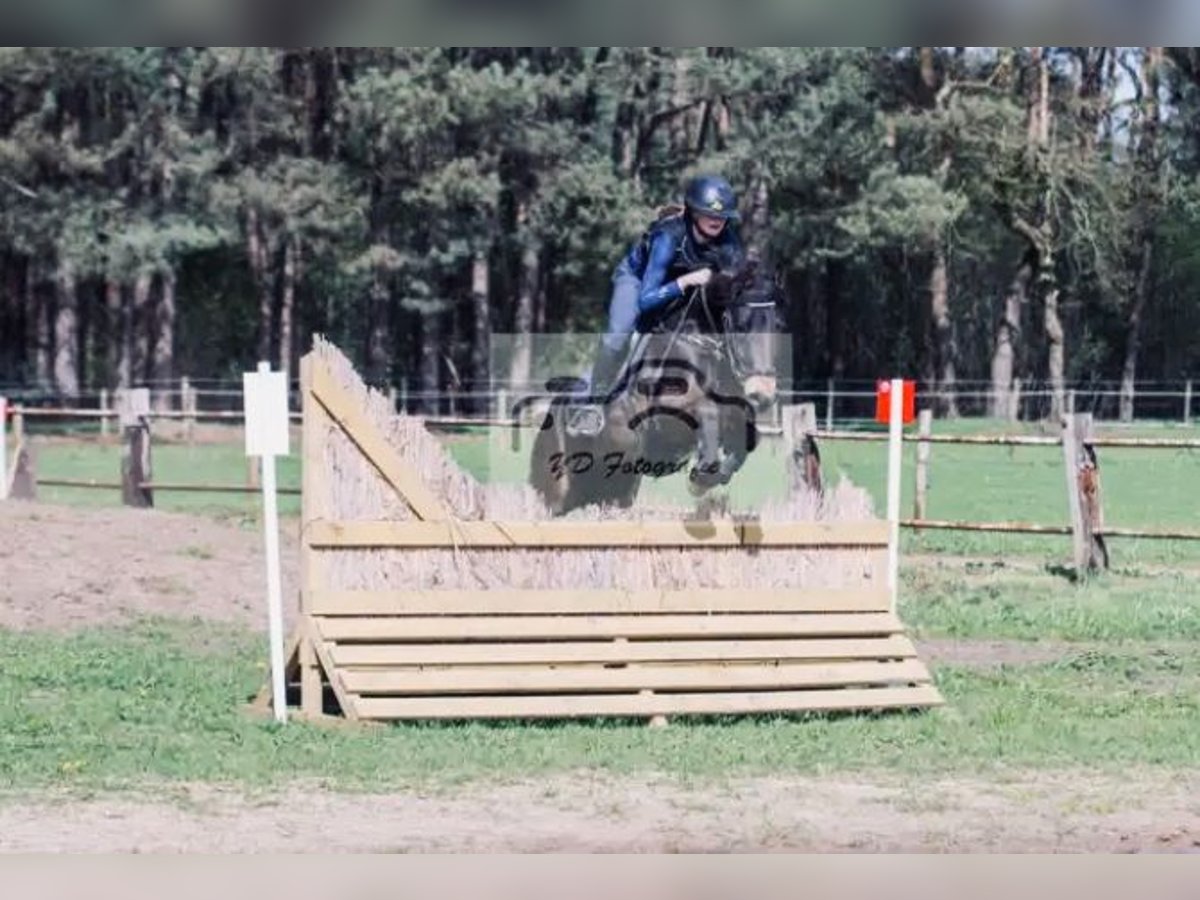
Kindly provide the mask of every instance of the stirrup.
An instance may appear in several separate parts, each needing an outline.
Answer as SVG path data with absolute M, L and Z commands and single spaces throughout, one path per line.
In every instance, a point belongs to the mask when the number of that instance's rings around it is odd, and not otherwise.
M 600 433 L 604 426 L 605 420 L 602 408 L 597 405 L 585 405 L 574 409 L 568 418 L 566 426 L 567 435 L 594 437 Z

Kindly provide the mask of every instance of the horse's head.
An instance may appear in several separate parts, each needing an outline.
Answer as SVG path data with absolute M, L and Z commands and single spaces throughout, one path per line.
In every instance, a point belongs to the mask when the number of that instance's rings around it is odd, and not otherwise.
M 731 350 L 733 367 L 749 402 L 759 411 L 767 410 L 775 401 L 777 389 L 775 352 L 778 317 L 777 302 L 780 292 L 771 273 L 757 258 L 751 257 L 735 271 L 718 273 L 711 279 L 706 289 L 707 299 L 714 309 L 720 310 L 722 326 Z

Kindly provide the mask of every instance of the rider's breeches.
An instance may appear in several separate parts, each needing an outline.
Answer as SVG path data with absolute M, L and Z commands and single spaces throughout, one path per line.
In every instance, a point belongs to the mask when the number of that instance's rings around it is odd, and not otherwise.
M 604 345 L 609 349 L 615 351 L 623 350 L 628 340 L 635 330 L 639 311 L 638 301 L 642 282 L 622 264 L 615 270 L 612 281 L 613 286 L 609 304 L 607 328 L 603 340 Z
M 607 327 L 601 339 L 598 357 L 594 360 L 592 369 L 587 378 L 587 388 L 603 387 L 614 377 L 624 357 L 628 342 L 635 330 L 639 311 L 638 302 L 642 282 L 622 263 L 614 273 L 612 281 L 613 286 L 609 304 Z

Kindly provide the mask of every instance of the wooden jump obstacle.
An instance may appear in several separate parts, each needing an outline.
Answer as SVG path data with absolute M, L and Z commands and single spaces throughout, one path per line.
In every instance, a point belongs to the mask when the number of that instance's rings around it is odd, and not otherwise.
M 470 588 L 402 583 L 382 589 L 358 588 L 347 555 L 441 550 L 455 555 L 492 554 L 496 557 L 549 550 L 566 565 L 570 554 L 600 547 L 638 553 L 706 550 L 744 554 L 849 548 L 886 559 L 887 522 L 699 520 L 693 521 L 487 521 L 458 517 L 328 364 L 315 350 L 302 360 L 303 454 L 300 615 L 285 654 L 289 701 L 306 718 L 338 713 L 351 720 L 642 717 L 831 710 L 875 710 L 937 706 L 944 702 L 894 610 L 882 581 L 837 588 L 618 589 L 589 586 L 549 589 L 493 584 Z M 404 520 L 347 519 L 331 482 L 337 440 L 369 463 L 384 492 L 403 510 Z

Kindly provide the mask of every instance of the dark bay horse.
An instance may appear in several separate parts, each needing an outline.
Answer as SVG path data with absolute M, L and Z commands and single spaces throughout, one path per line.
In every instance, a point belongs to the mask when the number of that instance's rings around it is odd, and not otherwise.
M 536 436 L 531 454 L 529 481 L 555 515 L 592 504 L 628 507 L 635 501 L 643 477 L 662 478 L 688 468 L 689 491 L 697 498 L 716 486 L 727 484 L 758 445 L 757 422 L 776 400 L 777 286 L 762 266 L 752 259 L 737 272 L 715 274 L 708 284 L 678 299 L 657 315 L 643 317 L 635 347 L 605 398 L 554 397 Z M 602 402 L 605 423 L 596 436 L 570 434 L 565 425 L 573 406 L 581 402 Z

